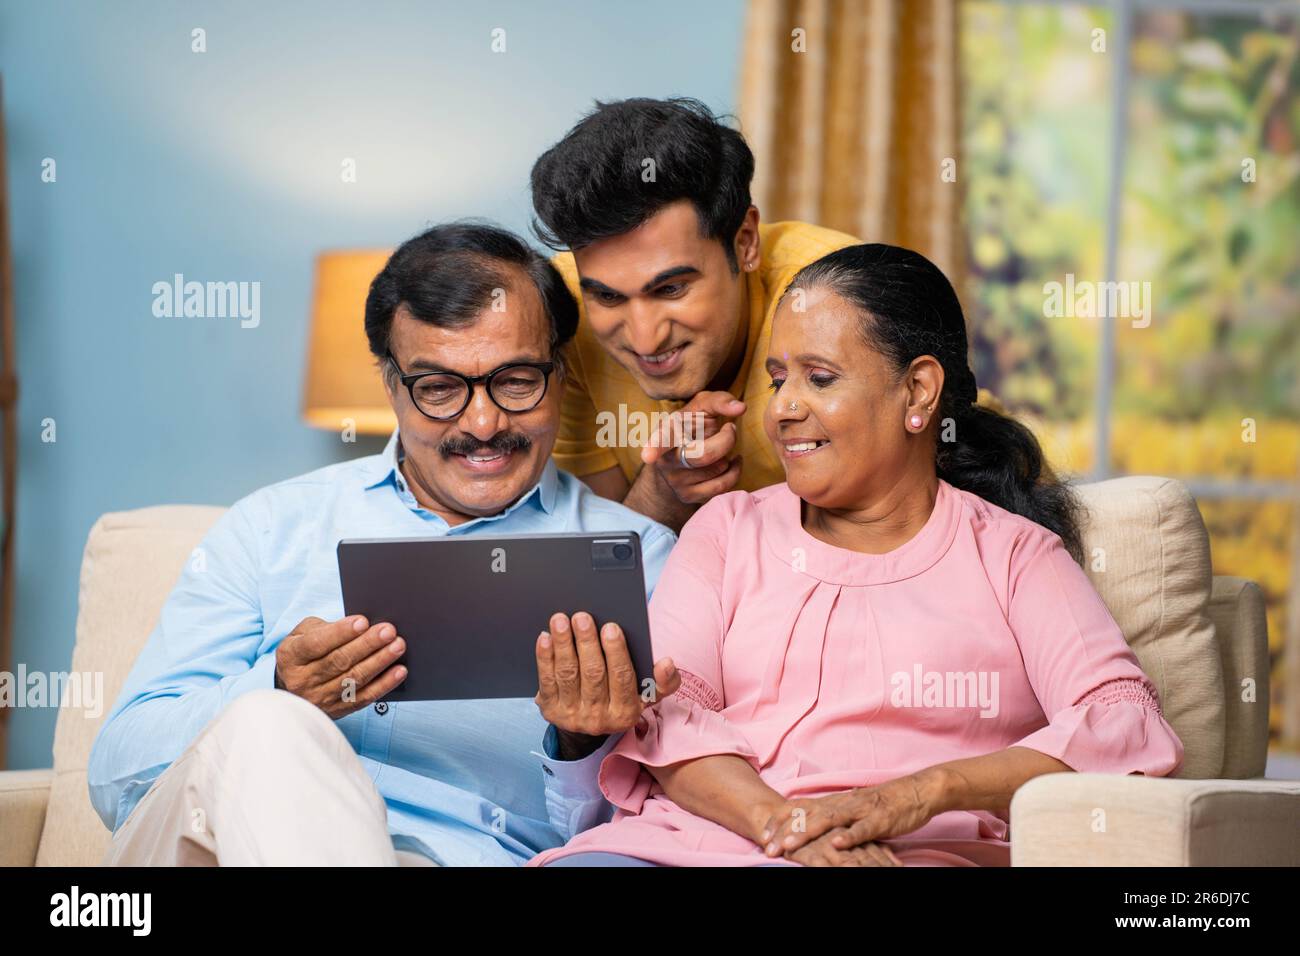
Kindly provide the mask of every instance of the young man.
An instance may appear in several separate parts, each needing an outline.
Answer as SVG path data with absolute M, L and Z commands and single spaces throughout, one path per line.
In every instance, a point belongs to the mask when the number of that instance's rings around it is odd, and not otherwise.
M 553 615 L 547 635 L 520 635 L 522 651 L 534 639 L 540 689 L 536 699 L 381 702 L 404 677 L 402 636 L 388 623 L 343 615 L 335 548 L 342 538 L 498 535 L 633 529 L 641 534 L 647 588 L 652 588 L 675 537 L 666 529 L 596 495 L 549 460 L 559 421 L 563 371 L 557 352 L 577 325 L 574 304 L 550 264 L 518 238 L 492 227 L 454 223 L 432 229 L 401 246 L 371 286 L 364 317 L 371 352 L 381 362 L 398 425 L 384 453 L 335 465 L 258 490 L 228 510 L 203 540 L 204 566 L 185 569 L 92 750 L 88 776 L 92 803 L 114 836 L 109 862 L 126 865 L 249 864 L 371 865 L 431 861 L 445 865 L 519 864 L 609 815 L 595 777 L 610 735 L 634 726 L 645 703 L 615 665 L 627 652 L 617 625 L 607 621 L 598 637 L 589 614 Z M 664 661 L 655 667 L 661 694 L 675 691 L 678 677 Z
M 552 248 L 565 249 L 552 260 L 580 305 L 580 327 L 568 350 L 570 373 L 554 455 L 558 465 L 583 479 L 593 489 L 677 530 L 709 498 L 736 488 L 752 490 L 785 480 L 782 467 L 763 433 L 762 416 L 770 383 L 762 364 L 777 301 L 799 268 L 859 239 L 798 221 L 762 225 L 749 193 L 755 160 L 743 138 L 697 101 L 632 99 L 598 106 L 536 162 L 530 175 L 538 235 Z M 659 424 L 650 448 L 639 439 Z M 670 412 L 683 412 L 684 421 L 667 418 Z

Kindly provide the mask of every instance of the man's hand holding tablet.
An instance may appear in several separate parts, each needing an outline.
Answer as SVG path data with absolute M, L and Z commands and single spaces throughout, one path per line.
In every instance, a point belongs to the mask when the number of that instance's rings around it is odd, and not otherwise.
M 331 622 L 315 617 L 304 618 L 277 646 L 274 679 L 276 688 L 286 690 L 314 704 L 334 720 L 369 705 L 397 687 L 406 678 L 406 668 L 396 663 L 405 649 L 405 643 L 390 623 L 369 624 L 364 616 L 355 615 Z
M 570 618 L 561 612 L 552 615 L 549 631 L 543 631 L 535 642 L 539 690 L 535 699 L 543 717 L 559 730 L 559 759 L 579 759 L 597 749 L 608 735 L 629 730 L 637 724 L 644 708 L 677 691 L 681 677 L 669 657 L 654 663 L 654 692 L 642 692 L 621 628 L 614 622 L 607 622 L 598 634 L 592 615 L 580 611 Z
M 597 749 L 608 735 L 634 728 L 644 708 L 677 691 L 681 679 L 670 658 L 656 662 L 654 694 L 642 693 L 621 628 L 611 621 L 598 636 L 592 615 L 580 611 L 571 617 L 557 612 L 536 642 L 538 690 L 535 700 L 543 717 L 559 731 L 559 759 L 578 759 Z M 372 625 L 362 616 L 353 616 L 330 622 L 314 617 L 305 618 L 277 647 L 276 686 L 305 699 L 335 719 L 365 707 L 386 695 L 404 680 L 407 670 L 396 662 L 406 647 L 393 626 L 383 621 Z

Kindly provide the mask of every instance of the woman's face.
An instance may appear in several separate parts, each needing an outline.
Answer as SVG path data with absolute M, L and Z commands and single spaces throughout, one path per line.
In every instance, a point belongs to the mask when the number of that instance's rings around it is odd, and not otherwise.
M 853 305 L 822 287 L 805 290 L 801 310 L 795 311 L 801 297 L 792 293 L 784 300 L 775 316 L 766 365 L 774 389 L 765 414 L 765 429 L 784 465 L 790 490 L 809 503 L 822 508 L 859 508 L 896 488 L 898 482 L 933 474 L 933 445 L 921 439 L 932 417 L 925 406 L 937 404 L 943 374 L 938 362 L 929 356 L 920 357 L 899 377 L 884 357 L 864 343 L 859 331 L 862 316 Z M 908 432 L 905 420 L 916 412 L 926 421 L 921 432 Z

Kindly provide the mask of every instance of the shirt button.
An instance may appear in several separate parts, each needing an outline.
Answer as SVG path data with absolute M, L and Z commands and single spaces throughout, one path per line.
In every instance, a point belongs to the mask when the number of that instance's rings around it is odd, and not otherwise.
M 374 704 L 374 710 L 380 715 L 386 714 L 390 706 L 384 701 L 380 701 Z
M 552 768 L 548 765 L 543 764 L 543 770 L 545 774 L 549 776 L 553 776 L 554 772 Z

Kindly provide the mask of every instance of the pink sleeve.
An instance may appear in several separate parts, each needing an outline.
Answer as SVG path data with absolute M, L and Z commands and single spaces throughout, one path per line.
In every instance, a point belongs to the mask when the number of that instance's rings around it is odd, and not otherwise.
M 1011 558 L 1008 620 L 1020 648 L 1031 684 L 1049 724 L 1014 744 L 1053 756 L 1077 771 L 1162 776 L 1175 772 L 1183 760 L 1183 744 L 1162 716 L 1157 690 L 1138 664 L 1120 629 L 1083 569 L 1070 556 L 1058 535 L 1042 529 L 1019 540 Z
M 727 625 L 722 598 L 727 532 L 738 507 L 743 507 L 749 494 L 741 491 L 713 498 L 687 522 L 665 565 L 648 608 L 655 660 L 670 656 L 683 678 L 680 691 L 647 709 L 637 727 L 627 733 L 603 761 L 598 780 L 608 801 L 633 814 L 659 786 L 644 767 L 659 767 L 706 756 L 732 754 L 744 757 L 757 767 L 757 756 L 748 741 L 721 713 L 725 705 L 722 669 L 722 644 Z

